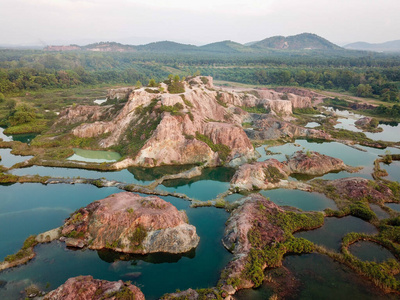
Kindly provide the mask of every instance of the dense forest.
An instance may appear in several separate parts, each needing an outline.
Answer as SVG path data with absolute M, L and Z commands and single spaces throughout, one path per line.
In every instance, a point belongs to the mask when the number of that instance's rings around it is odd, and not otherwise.
M 145 84 L 152 78 L 159 82 L 172 73 L 186 76 L 194 74 L 211 75 L 214 79 L 258 85 L 287 85 L 330 90 L 347 91 L 359 97 L 374 97 L 381 100 L 394 103 L 399 102 L 400 67 L 400 56 L 375 53 L 342 50 L 334 51 L 282 51 L 272 50 L 261 53 L 221 53 L 217 51 L 196 53 L 184 52 L 163 53 L 145 52 L 134 52 L 122 53 L 108 52 L 96 53 L 88 51 L 54 52 L 27 50 L 0 50 L 0 92 L 5 96 L 21 92 L 55 88 L 68 88 L 81 85 L 94 86 L 101 84 L 109 84 L 132 85 L 139 81 Z M 0 95 L 0 101 L 4 97 Z

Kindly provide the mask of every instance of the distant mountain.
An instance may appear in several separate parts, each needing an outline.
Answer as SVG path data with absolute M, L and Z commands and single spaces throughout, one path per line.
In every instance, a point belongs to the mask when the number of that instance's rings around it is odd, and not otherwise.
M 144 45 L 136 46 L 136 49 L 140 51 L 159 52 L 180 52 L 193 51 L 193 50 L 197 51 L 199 47 L 192 45 L 182 44 L 170 41 L 162 41 L 158 42 L 151 43 Z
M 113 42 L 99 42 L 101 43 L 97 43 L 91 44 L 81 47 L 82 50 L 92 51 L 99 52 L 129 52 L 136 51 L 136 47 L 131 45 L 124 45 L 119 43 Z
M 84 46 L 72 45 L 52 46 L 48 46 L 43 50 L 50 51 L 86 51 L 109 52 L 142 52 L 165 53 L 211 53 L 234 54 L 246 53 L 265 54 L 272 51 L 301 50 L 342 50 L 344 49 L 317 35 L 309 33 L 303 33 L 298 35 L 285 37 L 281 36 L 274 36 L 260 41 L 248 43 L 244 45 L 239 43 L 228 40 L 213 43 L 201 46 L 197 46 L 188 44 L 184 44 L 171 41 L 161 41 L 137 46 L 124 44 L 113 42 L 105 42 L 95 43 Z
M 223 41 L 209 44 L 199 47 L 202 51 L 212 52 L 229 53 L 234 53 L 251 52 L 254 50 L 252 49 L 239 43 L 233 42 L 234 41 L 225 40 L 227 41 Z
M 297 35 L 285 37 L 283 36 L 274 36 L 252 44 L 250 47 L 256 49 L 268 49 L 291 50 L 302 50 L 309 49 L 316 50 L 314 49 L 323 50 L 338 50 L 342 49 L 342 48 L 315 34 L 307 33 L 303 33 Z
M 400 40 L 393 40 L 395 41 L 390 41 L 382 43 L 376 43 L 358 42 L 349 44 L 344 46 L 345 49 L 358 50 L 372 51 L 383 52 L 400 52 Z

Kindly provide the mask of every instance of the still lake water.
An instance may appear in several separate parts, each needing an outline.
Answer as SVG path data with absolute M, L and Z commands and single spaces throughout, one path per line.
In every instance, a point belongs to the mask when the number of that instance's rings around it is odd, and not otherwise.
M 17 299 L 21 290 L 34 282 L 44 289 L 48 282 L 52 290 L 70 277 L 90 274 L 96 278 L 110 280 L 130 280 L 141 288 L 147 299 L 155 299 L 166 293 L 179 289 L 212 287 L 218 281 L 219 273 L 232 257 L 222 246 L 221 240 L 228 215 L 224 210 L 211 207 L 191 209 L 188 202 L 174 197 L 161 197 L 187 212 L 191 224 L 195 225 L 200 238 L 200 243 L 196 250 L 184 255 L 162 255 L 132 256 L 123 261 L 118 254 L 102 251 L 76 251 L 66 248 L 61 242 L 39 245 L 36 249 L 37 257 L 26 265 L 9 270 L 0 273 L 0 280 L 8 282 L 0 290 L 0 299 Z M 68 185 L 14 184 L 0 187 L 0 259 L 18 250 L 27 236 L 49 230 L 61 225 L 71 212 L 94 201 L 120 191 L 115 188 L 98 188 L 88 185 Z M 351 295 L 351 299 L 392 299 L 390 295 L 383 295 L 369 282 L 345 267 L 317 253 L 298 256 L 286 256 L 284 264 L 303 284 L 293 299 L 339 299 Z M 358 176 L 370 178 L 374 160 L 388 149 L 383 150 L 359 146 L 364 152 L 336 142 L 320 143 L 297 140 L 295 142 L 268 149 L 281 154 L 266 155 L 263 147 L 256 148 L 262 156 L 259 160 L 275 158 L 281 161 L 298 150 L 311 150 L 342 159 L 346 164 L 365 167 L 360 172 L 352 174 L 345 172 L 325 174 L 322 179 L 331 179 Z M 102 172 L 89 170 L 33 166 L 11 171 L 17 175 L 35 175 L 65 177 L 103 178 L 129 183 L 148 184 L 168 173 L 176 173 L 193 166 L 179 168 L 163 167 L 151 169 L 134 168 L 113 172 Z M 158 189 L 182 193 L 200 200 L 211 200 L 228 189 L 234 170 L 229 168 L 211 168 L 203 170 L 202 175 L 191 179 L 165 181 Z M 352 216 L 340 218 L 326 218 L 324 226 L 316 230 L 295 233 L 295 237 L 303 237 L 337 251 L 343 236 L 349 232 L 377 233 L 376 228 L 370 224 Z M 296 190 L 278 190 L 260 192 L 279 205 L 290 205 L 306 211 L 336 208 L 334 202 L 323 195 Z M 242 291 L 237 295 L 238 299 L 264 299 L 272 295 L 271 289 L 263 287 L 259 289 Z M 0 149 L 3 159 L 0 163 L 8 167 L 30 158 L 12 155 L 9 149 Z M 400 166 L 397 162 L 383 168 L 388 170 L 390 178 L 395 181 L 400 171 Z M 378 248 L 369 253 L 364 253 L 366 246 L 361 246 L 357 255 L 379 256 L 384 250 Z M 382 219 L 388 215 L 381 208 L 371 206 Z M 226 197 L 227 202 L 233 202 L 244 196 L 233 194 Z M 392 208 L 400 211 L 400 204 L 386 204 Z M 391 154 L 400 153 L 400 149 L 390 148 Z

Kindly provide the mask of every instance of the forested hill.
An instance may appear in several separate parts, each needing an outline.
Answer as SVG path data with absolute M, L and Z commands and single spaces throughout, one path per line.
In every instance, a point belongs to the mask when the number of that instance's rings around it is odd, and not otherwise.
M 306 33 L 286 37 L 278 36 L 267 38 L 261 41 L 255 42 L 250 45 L 245 45 L 235 42 L 226 40 L 205 45 L 199 46 L 178 43 L 170 41 L 161 41 L 139 46 L 128 45 L 112 42 L 103 42 L 82 46 L 75 45 L 61 46 L 47 46 L 44 51 L 83 51 L 106 52 L 143 52 L 166 53 L 174 52 L 179 53 L 224 53 L 228 54 L 235 53 L 266 53 L 272 50 L 281 50 L 288 51 L 293 50 L 297 51 L 312 50 L 328 50 L 345 51 L 344 49 L 315 34 Z
M 313 49 L 334 50 L 338 50 L 342 49 L 342 48 L 319 36 L 314 34 L 308 33 L 303 33 L 297 35 L 285 37 L 283 36 L 274 36 L 252 44 L 250 47 L 256 49 L 263 49 L 267 48 L 286 50 L 296 50 Z

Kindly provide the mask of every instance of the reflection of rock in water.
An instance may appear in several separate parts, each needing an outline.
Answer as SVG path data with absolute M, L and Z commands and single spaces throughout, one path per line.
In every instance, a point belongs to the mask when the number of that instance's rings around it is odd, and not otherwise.
M 110 263 L 114 263 L 120 261 L 131 261 L 133 265 L 137 265 L 137 261 L 143 261 L 149 263 L 157 264 L 166 263 L 175 263 L 179 261 L 182 257 L 186 257 L 192 259 L 196 256 L 196 248 L 186 253 L 180 254 L 158 253 L 145 255 L 141 255 L 127 254 L 115 252 L 110 250 L 105 249 L 97 251 L 99 258 L 104 261 Z
M 6 286 L 7 282 L 8 281 L 0 280 L 0 288 L 4 288 Z
M 142 181 L 153 181 L 159 179 L 164 176 L 166 175 L 175 174 L 188 170 L 194 167 L 194 165 L 189 165 L 173 166 L 169 165 L 167 166 L 163 166 L 151 168 L 137 167 L 130 167 L 129 166 L 128 171 L 133 174 L 136 179 Z
M 235 172 L 235 168 L 223 167 L 217 168 L 206 168 L 202 170 L 202 175 L 188 179 L 181 179 L 167 180 L 163 182 L 163 185 L 167 187 L 177 187 L 187 185 L 189 185 L 198 181 L 207 180 L 217 181 L 222 182 L 229 182 L 233 176 Z

